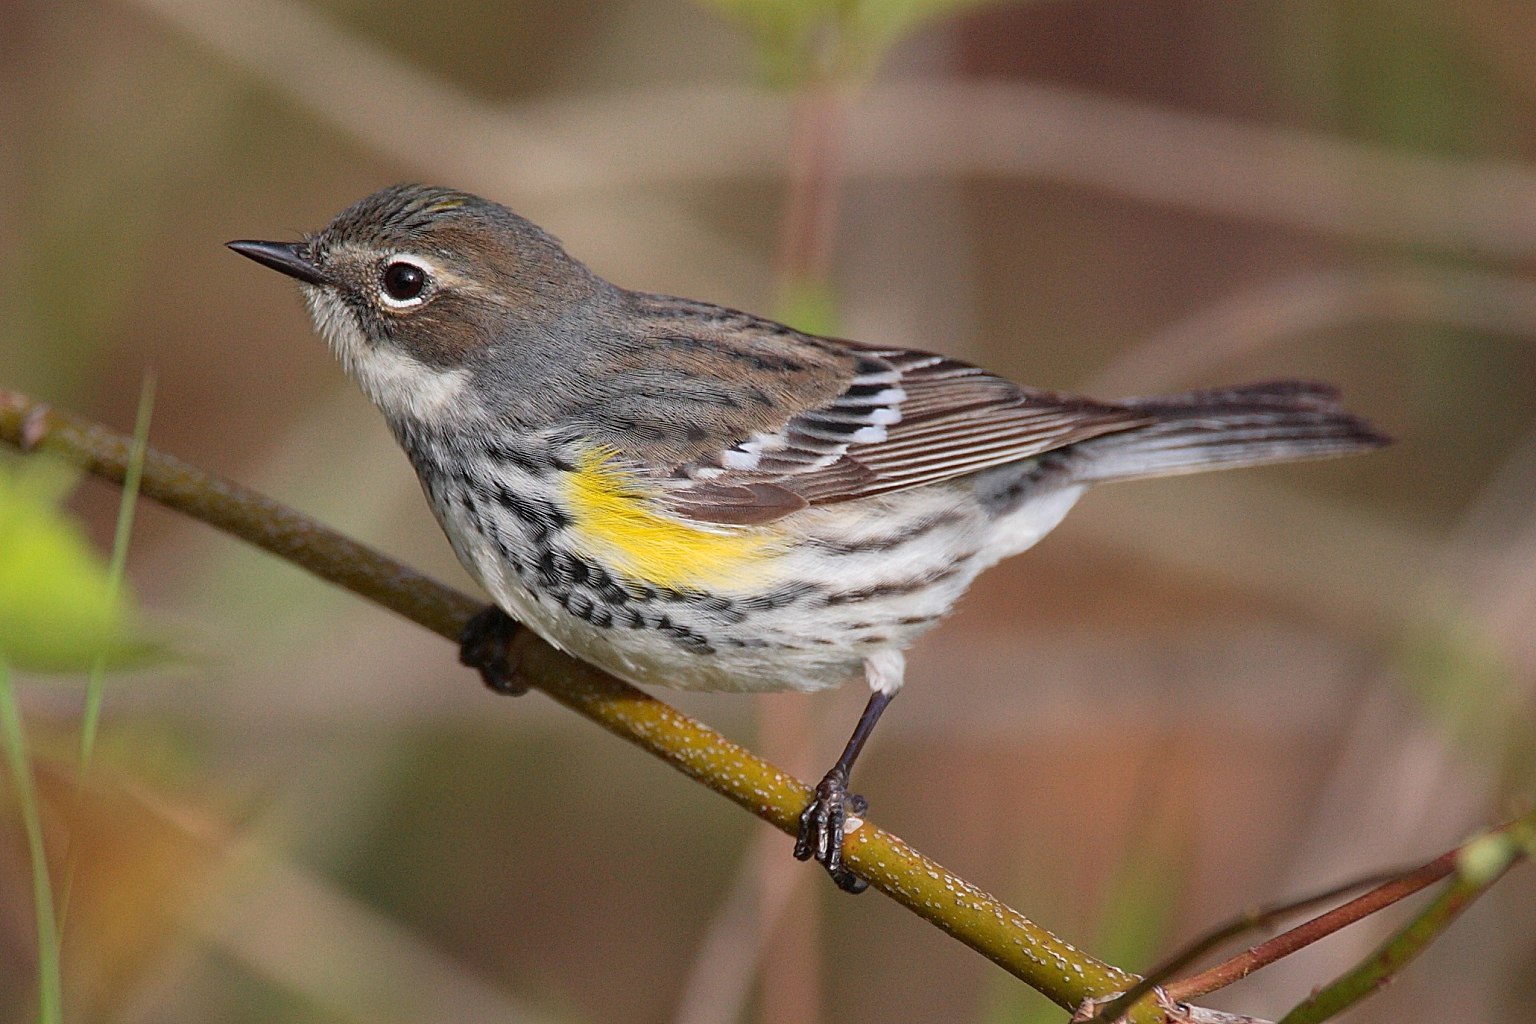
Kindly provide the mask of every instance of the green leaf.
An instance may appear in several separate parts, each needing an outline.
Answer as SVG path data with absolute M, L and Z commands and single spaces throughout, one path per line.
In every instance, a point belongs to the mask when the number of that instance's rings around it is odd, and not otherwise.
M 128 600 L 113 593 L 108 569 L 90 544 L 79 522 L 62 511 L 59 504 L 73 489 L 78 475 L 74 469 L 43 455 L 0 461 L 0 658 L 19 670 L 39 672 L 79 672 L 88 670 L 97 658 L 104 656 L 109 667 L 118 668 L 145 663 L 155 655 L 156 645 L 136 635 Z
M 701 4 L 740 24 L 751 40 L 768 77 L 773 84 L 785 87 L 795 85 L 809 77 L 816 60 L 814 55 L 816 29 L 825 19 L 829 8 L 839 6 L 835 0 L 700 0 Z
M 865 62 L 871 65 L 880 60 L 889 49 L 931 21 L 989 5 L 997 5 L 996 0 L 865 0 L 854 5 L 854 23 L 849 34 L 852 42 L 858 46 Z
M 738 22 L 752 40 L 771 82 L 781 86 L 795 86 L 810 80 L 848 81 L 871 73 L 888 49 L 929 21 L 994 2 L 998 0 L 698 0 L 702 5 Z
M 831 286 L 825 281 L 805 279 L 786 282 L 775 310 L 776 318 L 797 330 L 819 335 L 832 335 L 837 333 L 837 301 Z

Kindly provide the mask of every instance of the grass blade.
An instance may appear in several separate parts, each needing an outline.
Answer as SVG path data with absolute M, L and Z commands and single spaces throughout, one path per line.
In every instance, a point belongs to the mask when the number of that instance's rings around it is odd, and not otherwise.
M 109 603 L 115 605 L 120 594 L 147 446 L 149 427 L 154 403 L 155 377 L 148 373 L 143 380 L 130 453 L 124 478 L 108 571 L 107 590 Z M 88 678 L 81 725 L 78 770 L 83 777 L 93 756 L 104 693 L 107 652 L 104 644 L 102 652 L 95 659 Z
M 9 668 L 4 662 L 0 662 L 0 734 L 27 840 L 32 875 L 37 942 L 38 988 L 38 1024 L 62 1024 L 61 1000 L 60 945 L 36 791 L 19 708 Z

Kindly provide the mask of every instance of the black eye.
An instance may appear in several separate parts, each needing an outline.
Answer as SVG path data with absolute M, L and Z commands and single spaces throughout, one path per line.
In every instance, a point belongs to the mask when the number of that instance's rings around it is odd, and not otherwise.
M 428 280 L 426 272 L 418 265 L 403 261 L 396 261 L 387 265 L 382 276 L 383 287 L 389 297 L 401 303 L 419 297 L 425 289 Z

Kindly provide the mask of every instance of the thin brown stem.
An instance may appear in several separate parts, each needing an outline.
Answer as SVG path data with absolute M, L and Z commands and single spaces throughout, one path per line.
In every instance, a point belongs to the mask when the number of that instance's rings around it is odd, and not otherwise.
M 1203 995 L 1231 984 L 1255 971 L 1416 893 L 1453 873 L 1466 846 L 1460 846 L 1447 852 L 1419 867 L 1382 884 L 1356 898 L 1196 975 L 1165 985 L 1164 989 L 1171 998 L 1181 1001 Z M 1518 820 L 1491 830 L 1489 834 L 1499 834 L 1519 825 Z
M 1147 972 L 1136 985 L 1100 1008 L 1081 1024 L 1102 1024 L 1119 1019 L 1129 1007 L 1158 988 L 1167 989 L 1169 980 L 1181 971 L 1223 944 L 1242 934 L 1266 927 L 1278 920 L 1330 903 L 1348 893 L 1370 886 L 1378 886 L 1397 879 L 1405 873 L 1401 869 L 1374 873 L 1299 899 L 1254 908 L 1212 929 Z
M 797 98 L 789 154 L 787 202 L 780 240 L 779 262 L 781 282 L 791 287 L 808 282 L 825 282 L 829 274 L 836 224 L 843 149 L 842 142 L 844 99 L 842 92 L 831 83 L 814 83 Z
M 790 142 L 789 170 L 778 263 L 781 318 L 803 329 L 825 330 L 830 324 L 802 322 L 809 311 L 802 306 L 803 293 L 826 296 L 836 233 L 842 147 L 842 96 L 832 79 L 815 75 L 798 93 Z M 767 911 L 769 900 L 782 899 L 785 913 L 763 915 L 781 922 L 776 928 L 761 922 L 754 958 L 759 968 L 759 1014 L 765 1020 L 821 1020 L 820 935 L 819 903 L 804 874 L 784 876 L 789 866 L 765 861 L 760 883 L 760 905 Z M 805 701 L 776 702 L 766 695 L 757 702 L 758 739 L 768 753 L 791 757 L 792 768 L 810 771 L 815 729 Z M 820 312 L 830 315 L 830 304 Z
M 1279 1024 L 1310 1024 L 1330 1019 L 1349 1006 L 1382 987 L 1448 927 L 1454 919 L 1493 884 L 1497 878 L 1475 883 L 1459 878 L 1440 893 L 1426 910 L 1361 964 L 1338 981 L 1303 1001 L 1283 1018 Z
M 1524 817 L 1469 842 L 1456 851 L 1457 876 L 1428 906 L 1362 961 L 1333 982 L 1317 990 L 1286 1014 L 1279 1024 L 1320 1024 L 1380 989 L 1430 945 L 1469 906 L 1503 876 L 1518 861 L 1528 856 L 1536 833 L 1536 815 L 1528 812 Z

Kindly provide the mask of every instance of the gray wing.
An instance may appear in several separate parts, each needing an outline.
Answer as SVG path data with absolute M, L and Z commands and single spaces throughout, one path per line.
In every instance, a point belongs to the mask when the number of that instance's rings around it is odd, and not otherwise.
M 662 484 L 660 499 L 674 514 L 701 522 L 739 526 L 772 521 L 808 506 L 854 500 L 971 474 L 1073 445 L 1076 478 L 1088 482 L 1347 454 L 1385 443 L 1368 423 L 1343 411 L 1333 388 L 1307 382 L 1273 381 L 1213 391 L 1109 403 L 1021 387 L 962 361 L 922 351 L 872 347 L 810 335 L 740 312 L 681 299 L 629 293 L 636 317 L 648 330 L 606 353 L 592 390 L 582 396 L 578 438 L 597 441 Z
M 846 388 L 829 402 L 799 412 L 775 427 L 753 431 L 714 453 L 677 468 L 668 500 L 677 513 L 700 522 L 746 524 L 767 522 L 807 506 L 852 500 L 953 478 L 1038 455 L 1089 438 L 1146 425 L 1155 417 L 1133 407 L 1026 389 L 956 359 L 914 350 L 847 347 L 854 361 Z

